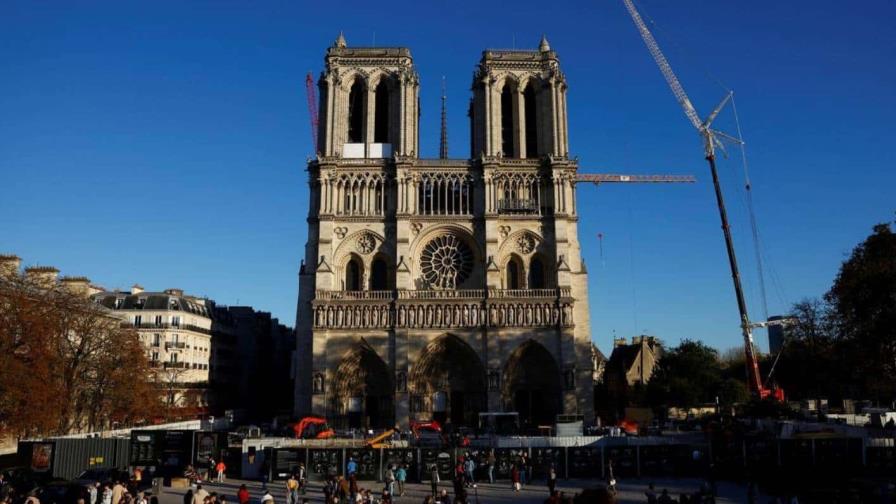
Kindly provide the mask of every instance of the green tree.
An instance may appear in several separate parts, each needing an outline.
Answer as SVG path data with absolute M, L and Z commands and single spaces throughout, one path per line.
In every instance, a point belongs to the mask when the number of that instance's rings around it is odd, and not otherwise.
M 841 343 L 838 358 L 839 363 L 848 369 L 855 385 L 871 397 L 881 401 L 896 398 L 896 382 L 892 378 L 896 373 L 896 237 L 887 223 L 874 226 L 872 234 L 856 247 L 849 258 L 843 263 L 831 289 L 825 296 L 825 300 L 830 304 L 833 324 Z
M 742 381 L 727 379 L 723 376 L 722 365 L 717 351 L 701 342 L 684 339 L 679 345 L 665 353 L 648 385 L 647 395 L 649 403 L 654 407 L 663 406 L 692 407 L 709 403 L 714 403 L 717 397 L 722 404 L 729 404 L 743 400 L 746 394 Z

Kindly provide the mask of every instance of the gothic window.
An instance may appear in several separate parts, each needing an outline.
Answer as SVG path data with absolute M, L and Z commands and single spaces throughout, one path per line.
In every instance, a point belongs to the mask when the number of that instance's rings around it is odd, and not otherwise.
M 386 290 L 389 288 L 388 269 L 386 261 L 381 258 L 376 258 L 371 265 L 371 290 Z
M 364 142 L 364 135 L 366 104 L 366 89 L 360 78 L 355 81 L 350 90 L 349 97 L 348 124 L 348 143 L 360 143 Z
M 528 288 L 533 289 L 541 289 L 546 288 L 544 266 L 540 257 L 536 256 L 530 261 L 528 280 Z
M 510 82 L 504 85 L 501 95 L 501 126 L 502 152 L 505 157 L 513 157 L 515 152 L 514 147 L 514 131 L 513 108 L 513 99 Z
M 473 268 L 473 253 L 467 244 L 457 236 L 446 234 L 433 239 L 424 247 L 420 261 L 423 280 L 427 282 L 430 288 L 439 289 L 455 289 L 460 287 L 471 275 Z
M 515 256 L 511 257 L 506 266 L 505 279 L 506 289 L 522 289 L 522 270 L 519 259 Z
M 465 174 L 457 173 L 432 173 L 424 174 L 418 188 L 418 213 L 422 215 L 467 215 L 472 213 L 472 189 L 469 177 Z
M 350 291 L 357 291 L 362 290 L 362 274 L 363 268 L 360 262 L 357 258 L 351 258 L 346 265 L 345 276 L 345 290 Z
M 381 80 L 375 91 L 375 112 L 374 143 L 389 143 L 389 90 L 385 80 Z
M 527 86 L 523 94 L 524 104 L 525 128 L 526 158 L 537 158 L 539 155 L 537 141 L 537 121 L 535 92 L 533 84 L 530 82 Z
M 540 177 L 534 174 L 506 173 L 497 176 L 495 180 L 498 197 L 498 212 L 503 213 L 524 213 L 533 214 L 542 212 L 543 189 Z

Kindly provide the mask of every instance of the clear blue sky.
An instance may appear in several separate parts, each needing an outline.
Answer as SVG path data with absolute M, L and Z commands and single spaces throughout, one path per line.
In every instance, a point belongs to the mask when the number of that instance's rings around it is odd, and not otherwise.
M 308 205 L 305 159 L 312 152 L 304 91 L 304 74 L 321 70 L 325 49 L 342 29 L 351 45 L 409 45 L 421 76 L 422 154 L 434 158 L 438 154 L 439 80 L 447 75 L 451 157 L 467 157 L 468 123 L 465 115 L 472 71 L 483 48 L 535 47 L 544 32 L 559 55 L 569 82 L 570 147 L 585 171 L 695 173 L 696 185 L 579 187 L 580 236 L 589 270 L 592 334 L 601 349 L 610 350 L 612 334 L 652 333 L 673 344 L 682 338 L 698 338 L 724 350 L 739 343 L 738 321 L 713 195 L 697 138 L 674 101 L 620 1 L 561 1 L 473 2 L 36 2 L 28 0 L 0 4 L 0 252 L 17 253 L 28 264 L 55 265 L 65 274 L 87 276 L 106 287 L 126 289 L 136 281 L 151 289 L 176 287 L 229 304 L 251 304 L 293 324 L 297 291 L 297 270 L 305 242 Z M 896 206 L 893 140 L 896 111 L 896 5 L 892 1 L 640 1 L 660 28 L 657 36 L 699 110 L 705 115 L 723 93 L 716 80 L 735 90 L 753 178 L 758 219 L 777 282 L 767 282 L 771 312 L 781 312 L 794 301 L 825 292 L 845 255 L 879 222 L 891 220 Z M 754 319 L 761 311 L 738 157 L 721 166 Z M 718 122 L 730 131 L 734 128 L 730 109 Z M 602 258 L 597 234 L 604 233 Z

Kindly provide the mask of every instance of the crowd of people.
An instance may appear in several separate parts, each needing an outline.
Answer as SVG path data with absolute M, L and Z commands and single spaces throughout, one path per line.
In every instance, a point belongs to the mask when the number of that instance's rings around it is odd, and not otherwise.
M 138 468 L 129 474 L 112 474 L 107 482 L 92 481 L 85 484 L 63 484 L 39 486 L 35 482 L 27 480 L 16 482 L 7 481 L 4 475 L 0 473 L 0 504 L 159 504 L 158 497 L 145 487 L 142 470 Z

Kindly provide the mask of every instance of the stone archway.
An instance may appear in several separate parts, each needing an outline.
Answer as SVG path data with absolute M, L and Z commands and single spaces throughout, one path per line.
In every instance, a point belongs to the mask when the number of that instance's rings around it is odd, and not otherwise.
M 521 424 L 530 427 L 553 424 L 557 414 L 562 413 L 562 379 L 559 367 L 550 352 L 542 344 L 530 339 L 515 349 L 505 364 L 502 391 L 502 399 L 505 405 L 505 411 L 518 411 Z
M 429 418 L 444 422 L 450 420 L 454 426 L 463 425 L 474 427 L 478 424 L 478 414 L 487 408 L 486 370 L 474 349 L 455 335 L 445 334 L 432 341 L 424 348 L 416 362 L 411 369 L 408 379 L 409 391 L 411 395 L 411 416 L 420 419 Z
M 335 370 L 332 389 L 330 422 L 336 427 L 345 428 L 353 427 L 386 428 L 394 426 L 394 389 L 389 368 L 363 337 L 357 345 L 346 353 Z

